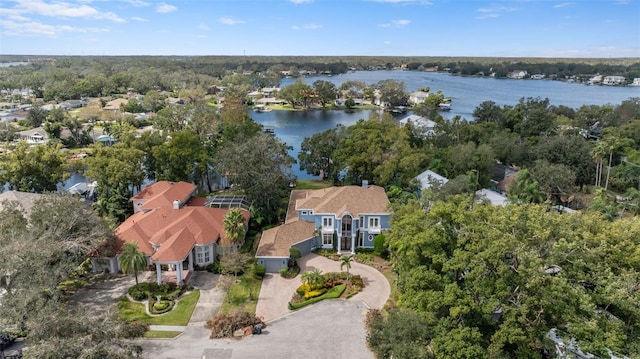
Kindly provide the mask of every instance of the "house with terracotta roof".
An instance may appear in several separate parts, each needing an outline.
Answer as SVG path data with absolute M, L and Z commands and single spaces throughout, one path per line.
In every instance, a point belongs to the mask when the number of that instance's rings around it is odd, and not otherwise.
M 196 186 L 185 182 L 173 182 L 161 181 L 148 186 L 131 199 L 135 213 L 119 226 L 115 232 L 115 242 L 112 246 L 112 256 L 97 255 L 92 258 L 94 270 L 101 270 L 98 257 L 109 257 L 104 266 L 112 273 L 118 272 L 117 253 L 124 243 L 136 243 L 139 249 L 147 256 L 149 264 L 155 266 L 158 284 L 163 283 L 162 268 L 166 268 L 175 273 L 176 283 L 181 284 L 186 281 L 196 266 L 203 267 L 213 263 L 217 256 L 224 249 L 229 249 L 240 244 L 232 244 L 224 232 L 224 219 L 229 209 L 205 207 L 205 198 L 192 197 Z M 248 226 L 250 215 L 249 210 L 241 209 L 245 220 L 245 226 Z
M 303 255 L 310 253 L 313 249 L 320 248 L 334 249 L 340 254 L 347 252 L 354 255 L 356 248 L 373 248 L 373 240 L 376 235 L 387 231 L 390 227 L 390 217 L 389 200 L 383 188 L 378 186 L 369 186 L 365 180 L 362 186 L 347 186 L 313 190 L 292 190 L 285 223 L 277 227 L 265 231 L 262 235 L 256 254 L 259 264 L 264 265 L 268 273 L 276 273 L 288 264 L 290 247 L 294 247 L 299 249 Z

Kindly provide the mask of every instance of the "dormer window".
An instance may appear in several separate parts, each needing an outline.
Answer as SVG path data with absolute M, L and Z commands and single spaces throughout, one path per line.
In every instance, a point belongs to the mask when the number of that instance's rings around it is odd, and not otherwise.
M 323 229 L 324 228 L 333 228 L 333 218 L 331 217 L 323 217 L 322 222 Z

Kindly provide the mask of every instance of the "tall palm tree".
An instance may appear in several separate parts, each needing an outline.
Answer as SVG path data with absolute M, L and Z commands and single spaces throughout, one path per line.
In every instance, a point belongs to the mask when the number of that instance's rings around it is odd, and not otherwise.
M 138 272 L 146 268 L 148 264 L 146 255 L 139 249 L 136 243 L 127 243 L 122 246 L 121 252 L 118 258 L 122 272 L 126 274 L 134 274 L 136 284 L 136 288 L 138 288 Z
M 351 280 L 350 279 L 350 275 L 349 271 L 351 267 L 353 256 L 346 256 L 346 255 L 340 257 L 340 269 L 343 270 L 343 267 L 346 267 L 347 277 L 347 281 Z
M 592 151 L 592 155 L 596 162 L 596 171 L 595 186 L 601 186 L 602 170 L 603 162 L 603 158 L 607 152 L 605 143 L 598 141 Z
M 240 209 L 235 209 L 228 211 L 224 219 L 223 223 L 225 234 L 232 244 L 236 245 L 240 244 L 245 235 L 245 219 Z

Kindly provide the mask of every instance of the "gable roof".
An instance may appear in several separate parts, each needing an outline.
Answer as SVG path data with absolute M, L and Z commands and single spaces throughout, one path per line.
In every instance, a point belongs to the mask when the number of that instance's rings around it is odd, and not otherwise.
M 194 245 L 204 245 L 214 243 L 224 246 L 232 245 L 224 233 L 224 218 L 229 210 L 225 209 L 204 207 L 184 207 L 177 209 L 170 207 L 161 207 L 145 212 L 138 212 L 131 216 L 117 228 L 115 234 L 124 242 L 133 242 L 138 244 L 139 249 L 156 261 L 177 261 L 185 259 Z M 250 216 L 248 211 L 241 210 L 247 223 Z M 154 245 L 161 247 L 154 252 Z
M 103 108 L 103 110 L 115 110 L 119 111 L 121 105 L 127 105 L 128 103 L 128 99 L 123 98 L 119 98 L 111 101 L 107 102 Z
M 263 257 L 267 256 L 278 257 L 289 257 L 289 248 L 296 243 L 314 236 L 315 227 L 313 222 L 309 222 L 302 220 L 297 220 L 269 229 L 263 232 L 256 253 L 256 257 Z
M 440 186 L 446 184 L 449 180 L 445 177 L 441 175 L 430 170 L 427 170 L 415 177 L 420 183 L 420 188 L 425 189 L 430 188 L 435 182 L 439 182 Z
M 179 182 L 159 181 L 144 188 L 131 198 L 131 200 L 146 200 L 142 207 L 142 208 L 147 209 L 163 207 L 172 207 L 174 200 L 180 200 L 182 205 L 198 187 L 188 182 Z
M 296 199 L 295 210 L 312 210 L 316 213 L 331 213 L 340 216 L 345 212 L 350 212 L 352 216 L 369 213 L 389 213 L 388 207 L 389 201 L 383 188 L 378 186 L 371 185 L 366 187 L 356 186 L 333 187 L 315 190 L 305 190 L 303 198 Z

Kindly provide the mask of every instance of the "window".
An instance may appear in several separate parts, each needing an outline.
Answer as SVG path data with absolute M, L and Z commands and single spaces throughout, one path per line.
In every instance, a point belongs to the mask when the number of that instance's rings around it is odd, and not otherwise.
M 333 218 L 331 217 L 323 217 L 323 227 L 326 228 L 333 228 Z
M 211 262 L 211 253 L 210 248 L 209 246 L 205 246 L 203 247 L 200 246 L 196 247 L 196 262 L 198 265 L 202 265 L 207 264 Z
M 365 227 L 365 223 L 364 218 L 365 217 L 361 216 L 359 218 L 359 228 L 363 228 Z
M 331 246 L 333 243 L 333 234 L 329 233 L 326 233 L 322 235 L 323 241 L 323 246 Z
M 380 226 L 379 217 L 372 217 L 370 218 L 369 219 L 369 227 L 372 228 L 379 228 Z
M 309 210 L 308 214 L 309 212 L 309 215 L 313 215 L 313 210 Z
M 309 213 L 306 211 L 301 211 L 301 215 L 306 215 Z

